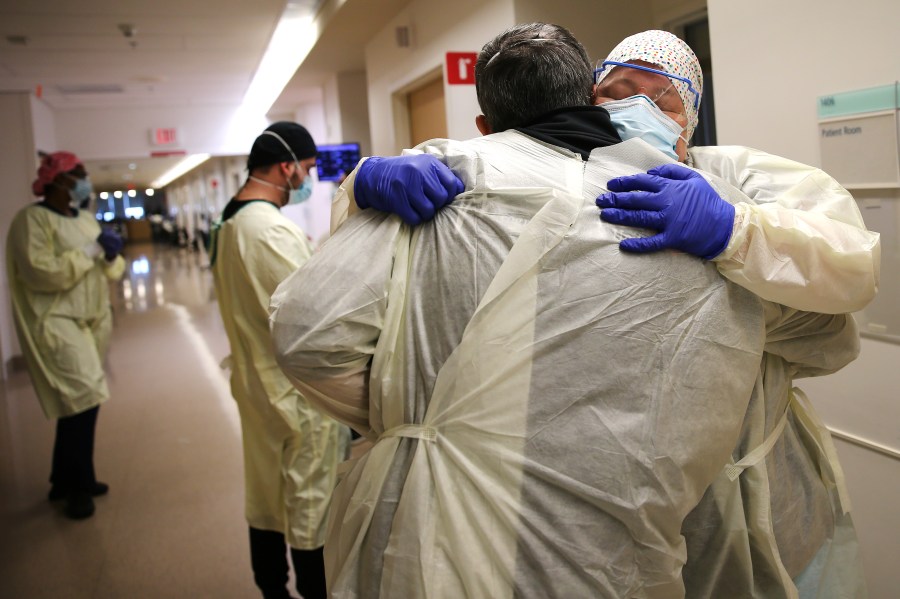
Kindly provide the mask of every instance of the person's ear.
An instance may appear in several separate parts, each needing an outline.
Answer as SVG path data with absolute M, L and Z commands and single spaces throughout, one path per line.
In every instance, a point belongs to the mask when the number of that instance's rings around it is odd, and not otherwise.
M 482 114 L 477 116 L 475 120 L 476 126 L 482 135 L 489 135 L 493 133 L 493 131 L 491 127 L 487 121 L 486 117 Z
M 293 175 L 292 169 L 293 161 L 287 161 L 279 163 L 279 168 L 281 173 L 285 179 L 289 180 Z M 296 168 L 294 166 L 294 171 Z
M 591 105 L 597 105 L 597 90 L 598 86 L 596 83 L 592 85 L 591 94 Z

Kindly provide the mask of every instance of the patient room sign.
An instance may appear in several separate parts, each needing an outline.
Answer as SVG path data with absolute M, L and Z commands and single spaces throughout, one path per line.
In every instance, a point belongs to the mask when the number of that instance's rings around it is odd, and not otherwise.
M 894 83 L 882 86 L 818 97 L 819 135 L 822 168 L 848 189 L 880 189 L 900 187 L 900 137 L 897 132 L 900 121 L 900 84 Z
M 477 57 L 477 53 L 473 52 L 448 52 L 446 55 L 446 63 L 447 83 L 451 85 L 474 85 L 475 81 L 475 65 Z

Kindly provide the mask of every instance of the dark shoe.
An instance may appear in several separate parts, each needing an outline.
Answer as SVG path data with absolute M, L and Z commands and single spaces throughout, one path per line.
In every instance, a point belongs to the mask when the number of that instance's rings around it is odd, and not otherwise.
M 62 500 L 66 498 L 68 493 L 65 488 L 59 485 L 53 485 L 48 495 L 48 500 L 52 502 Z
M 78 520 L 88 518 L 93 515 L 95 508 L 94 503 L 90 495 L 86 493 L 73 493 L 68 496 L 65 512 L 67 517 Z
M 59 485 L 53 485 L 48 495 L 48 500 L 52 502 L 66 499 L 68 492 L 66 488 Z M 95 482 L 90 491 L 90 496 L 95 497 L 108 494 L 109 488 L 108 484 L 101 482 Z

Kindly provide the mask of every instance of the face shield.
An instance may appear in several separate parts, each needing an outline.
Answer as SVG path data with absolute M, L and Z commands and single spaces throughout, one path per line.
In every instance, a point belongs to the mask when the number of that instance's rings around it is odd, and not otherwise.
M 600 63 L 594 72 L 594 80 L 597 85 L 597 103 L 601 104 L 605 101 L 620 100 L 639 95 L 647 96 L 662 112 L 683 127 L 687 127 L 688 121 L 683 100 L 675 86 L 676 81 L 687 86 L 689 100 L 695 113 L 699 109 L 700 95 L 689 79 L 660 70 L 641 65 L 607 60 Z M 614 74 L 608 72 L 617 67 L 627 69 Z

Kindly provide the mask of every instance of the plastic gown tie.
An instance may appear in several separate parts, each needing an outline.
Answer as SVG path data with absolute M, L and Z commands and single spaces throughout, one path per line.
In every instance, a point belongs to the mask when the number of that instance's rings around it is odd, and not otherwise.
M 725 474 L 733 482 L 747 469 L 764 461 L 782 435 L 787 424 L 789 414 L 793 412 L 798 422 L 814 440 L 825 459 L 823 474 L 829 475 L 837 493 L 842 513 L 850 513 L 851 506 L 844 475 L 838 460 L 838 455 L 825 425 L 817 415 L 808 398 L 801 389 L 794 387 L 791 391 L 791 396 L 783 414 L 778 423 L 764 441 L 740 460 L 725 466 Z
M 725 472 L 730 481 L 735 481 L 746 469 L 756 465 L 763 461 L 781 437 L 787 423 L 791 404 L 789 401 L 778 423 L 765 440 L 765 441 L 751 451 L 740 460 L 732 463 L 725 467 Z
M 406 424 L 391 428 L 380 435 L 378 441 L 388 438 L 396 437 L 411 438 L 418 439 L 431 442 L 435 442 L 437 438 L 437 431 L 435 427 L 415 424 Z

